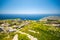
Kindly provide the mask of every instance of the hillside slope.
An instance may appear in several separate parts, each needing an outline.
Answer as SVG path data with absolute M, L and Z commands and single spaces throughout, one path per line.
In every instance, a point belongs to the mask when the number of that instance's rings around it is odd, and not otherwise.
M 34 20 L 21 20 L 17 19 L 11 20 L 0 20 L 0 40 L 56 40 L 60 40 L 60 19 L 55 19 L 54 17 L 54 21 L 50 16 L 51 19 L 49 19 L 45 18 L 45 20 L 41 19 L 43 20 L 36 20 L 38 21 Z M 48 18 L 49 18 L 49 17 L 48 16 Z M 16 38 L 17 39 L 15 39 L 15 38 Z

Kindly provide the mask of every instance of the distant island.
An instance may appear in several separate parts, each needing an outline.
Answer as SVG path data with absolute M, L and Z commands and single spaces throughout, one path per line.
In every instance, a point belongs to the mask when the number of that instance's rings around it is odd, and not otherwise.
M 16 19 L 10 19 L 0 20 L 0 40 L 60 40 L 60 16 L 49 16 L 47 17 L 42 18 L 39 20 L 23 20 L 18 18 Z

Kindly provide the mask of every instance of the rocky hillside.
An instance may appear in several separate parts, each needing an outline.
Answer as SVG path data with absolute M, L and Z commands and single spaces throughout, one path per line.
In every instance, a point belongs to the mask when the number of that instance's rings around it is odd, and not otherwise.
M 45 22 L 46 25 L 50 25 L 60 27 L 60 16 L 48 16 L 50 17 L 46 17 L 39 20 L 41 23 L 41 21 Z
M 11 19 L 5 20 L 0 20 L 0 40 L 60 40 L 60 18 L 56 16 L 57 17 L 53 16 L 54 17 L 50 16 L 48 17 L 46 17 L 38 21 L 39 20 L 35 21 L 37 20 L 25 20 L 17 19 L 9 20 Z M 54 18 L 54 19 L 53 20 L 53 18 Z

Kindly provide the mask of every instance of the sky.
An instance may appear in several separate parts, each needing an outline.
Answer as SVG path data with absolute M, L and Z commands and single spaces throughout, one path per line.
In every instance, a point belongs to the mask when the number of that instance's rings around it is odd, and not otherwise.
M 10 14 L 8 13 L 13 14 L 49 14 L 56 13 L 60 13 L 59 10 L 60 12 L 60 0 L 0 0 L 0 13 L 5 13 Z

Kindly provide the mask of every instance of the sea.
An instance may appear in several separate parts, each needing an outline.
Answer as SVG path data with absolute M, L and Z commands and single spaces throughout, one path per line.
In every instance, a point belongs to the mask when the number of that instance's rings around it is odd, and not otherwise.
M 60 16 L 60 14 L 0 14 L 0 20 L 11 19 L 17 19 L 18 18 L 24 20 L 39 20 L 45 17 L 52 16 Z

